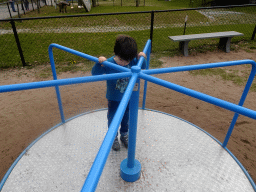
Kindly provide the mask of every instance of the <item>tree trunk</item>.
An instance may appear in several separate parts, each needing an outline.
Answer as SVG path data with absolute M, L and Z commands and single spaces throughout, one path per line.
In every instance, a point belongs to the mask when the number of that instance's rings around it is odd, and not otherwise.
M 136 7 L 139 7 L 139 0 L 136 0 Z
M 92 0 L 92 7 L 96 7 L 97 5 L 96 4 L 96 0 Z

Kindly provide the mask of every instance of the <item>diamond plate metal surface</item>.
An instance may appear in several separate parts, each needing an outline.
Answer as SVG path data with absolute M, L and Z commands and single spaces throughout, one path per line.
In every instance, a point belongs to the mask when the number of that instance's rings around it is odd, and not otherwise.
M 122 145 L 119 152 L 111 151 L 101 177 L 96 191 L 162 191 L 173 191 L 177 192 L 186 191 L 208 191 L 226 191 L 239 192 L 244 191 L 248 192 L 254 190 L 249 181 L 242 170 L 232 157 L 214 140 L 206 134 L 192 125 L 177 118 L 162 113 L 144 110 L 139 110 L 136 157 L 142 165 L 141 176 L 138 181 L 131 183 L 123 181 L 120 176 L 120 165 L 123 159 L 127 158 L 127 149 Z M 100 146 L 107 131 L 107 111 L 103 110 L 87 114 L 76 118 L 58 127 L 39 140 L 20 160 L 9 176 L 2 190 L 4 192 L 15 191 L 30 192 L 63 191 L 61 192 L 80 191 Z

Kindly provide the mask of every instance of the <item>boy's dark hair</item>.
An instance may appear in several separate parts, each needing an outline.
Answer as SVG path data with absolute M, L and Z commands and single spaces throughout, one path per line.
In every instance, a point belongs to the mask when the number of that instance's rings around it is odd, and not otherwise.
M 122 59 L 126 61 L 130 61 L 134 59 L 137 55 L 137 44 L 135 40 L 131 37 L 126 35 L 119 35 L 116 39 L 115 45 L 114 47 L 114 51 L 115 55 L 119 56 Z

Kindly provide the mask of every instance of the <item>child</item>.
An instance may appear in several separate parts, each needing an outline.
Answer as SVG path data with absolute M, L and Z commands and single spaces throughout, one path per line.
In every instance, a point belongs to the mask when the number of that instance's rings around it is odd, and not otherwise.
M 29 9 L 29 1 L 28 0 L 24 0 L 25 8 L 27 12 Z
M 101 65 L 102 62 L 107 61 L 127 68 L 131 68 L 132 66 L 137 65 L 138 60 L 140 56 L 147 57 L 143 52 L 137 53 L 137 46 L 136 42 L 132 37 L 124 35 L 119 35 L 116 39 L 114 50 L 115 55 L 107 60 L 104 56 L 99 57 L 99 62 L 95 64 L 92 70 L 92 75 L 99 75 L 104 74 L 119 73 L 119 71 L 113 69 L 105 66 Z M 123 78 L 116 80 L 107 80 L 107 90 L 106 97 L 108 100 L 108 111 L 107 115 L 108 121 L 108 128 L 111 123 L 115 113 L 117 109 L 128 84 L 130 78 Z M 121 135 L 120 139 L 126 148 L 128 147 L 128 132 L 129 110 L 129 104 L 128 104 L 121 123 L 120 135 Z M 120 150 L 120 145 L 118 141 L 118 132 L 111 148 L 116 151 Z M 145 59 L 142 68 L 146 67 Z
M 13 12 L 16 12 L 15 8 L 15 4 L 14 0 L 9 0 L 9 1 L 11 5 L 11 9 L 12 7 Z

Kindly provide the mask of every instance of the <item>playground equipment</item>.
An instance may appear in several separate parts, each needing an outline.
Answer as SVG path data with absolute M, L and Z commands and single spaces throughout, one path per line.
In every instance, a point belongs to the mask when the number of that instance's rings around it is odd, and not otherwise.
M 232 153 L 228 150 L 226 146 L 239 114 L 256 119 L 256 111 L 242 107 L 253 80 L 256 72 L 256 63 L 251 60 L 247 60 L 188 66 L 156 69 L 149 69 L 151 43 L 149 39 L 143 51 L 147 56 L 147 66 L 146 70 L 141 71 L 140 67 L 144 58 L 141 57 L 137 65 L 129 69 L 105 61 L 103 64 L 120 71 L 122 73 L 57 80 L 52 49 L 57 48 L 84 58 L 97 62 L 98 59 L 89 55 L 55 44 L 49 45 L 49 54 L 54 80 L 49 81 L 0 86 L 0 93 L 6 92 L 49 87 L 55 87 L 59 108 L 62 123 L 52 128 L 35 141 L 21 154 L 8 171 L 0 184 L 0 191 L 23 191 L 37 189 L 44 191 L 54 190 L 59 191 L 111 191 L 116 190 L 123 191 L 127 189 L 141 191 L 162 190 L 177 191 L 256 191 L 255 184 L 245 169 Z M 224 142 L 220 142 L 210 135 L 194 125 L 176 117 L 159 112 L 145 109 L 147 86 L 147 81 L 151 82 L 235 112 L 234 116 Z M 252 69 L 240 101 L 238 105 L 156 78 L 150 75 L 157 74 L 239 65 L 251 63 Z M 106 109 L 91 112 L 66 120 L 64 115 L 59 86 L 93 82 L 121 78 L 130 77 L 130 81 L 110 127 L 107 130 L 106 115 Z M 128 154 L 126 159 L 126 150 L 121 150 L 119 154 L 110 150 L 127 105 L 130 100 L 130 121 Z M 140 79 L 145 79 L 142 109 L 138 110 L 138 102 L 140 86 Z M 135 84 L 139 88 L 134 90 Z M 135 160 L 135 151 L 138 155 Z M 139 139 L 136 144 L 137 134 Z M 97 150 L 97 156 L 94 155 Z M 120 179 L 119 174 L 123 180 Z
M 91 3 L 92 5 L 91 0 L 78 0 L 78 3 L 83 5 L 83 6 L 87 12 L 90 12 L 91 8 Z M 82 6 L 78 6 L 78 8 L 82 8 Z
M 83 4 L 85 8 L 87 11 L 88 12 L 90 12 L 91 8 L 91 1 L 89 0 L 83 0 Z

